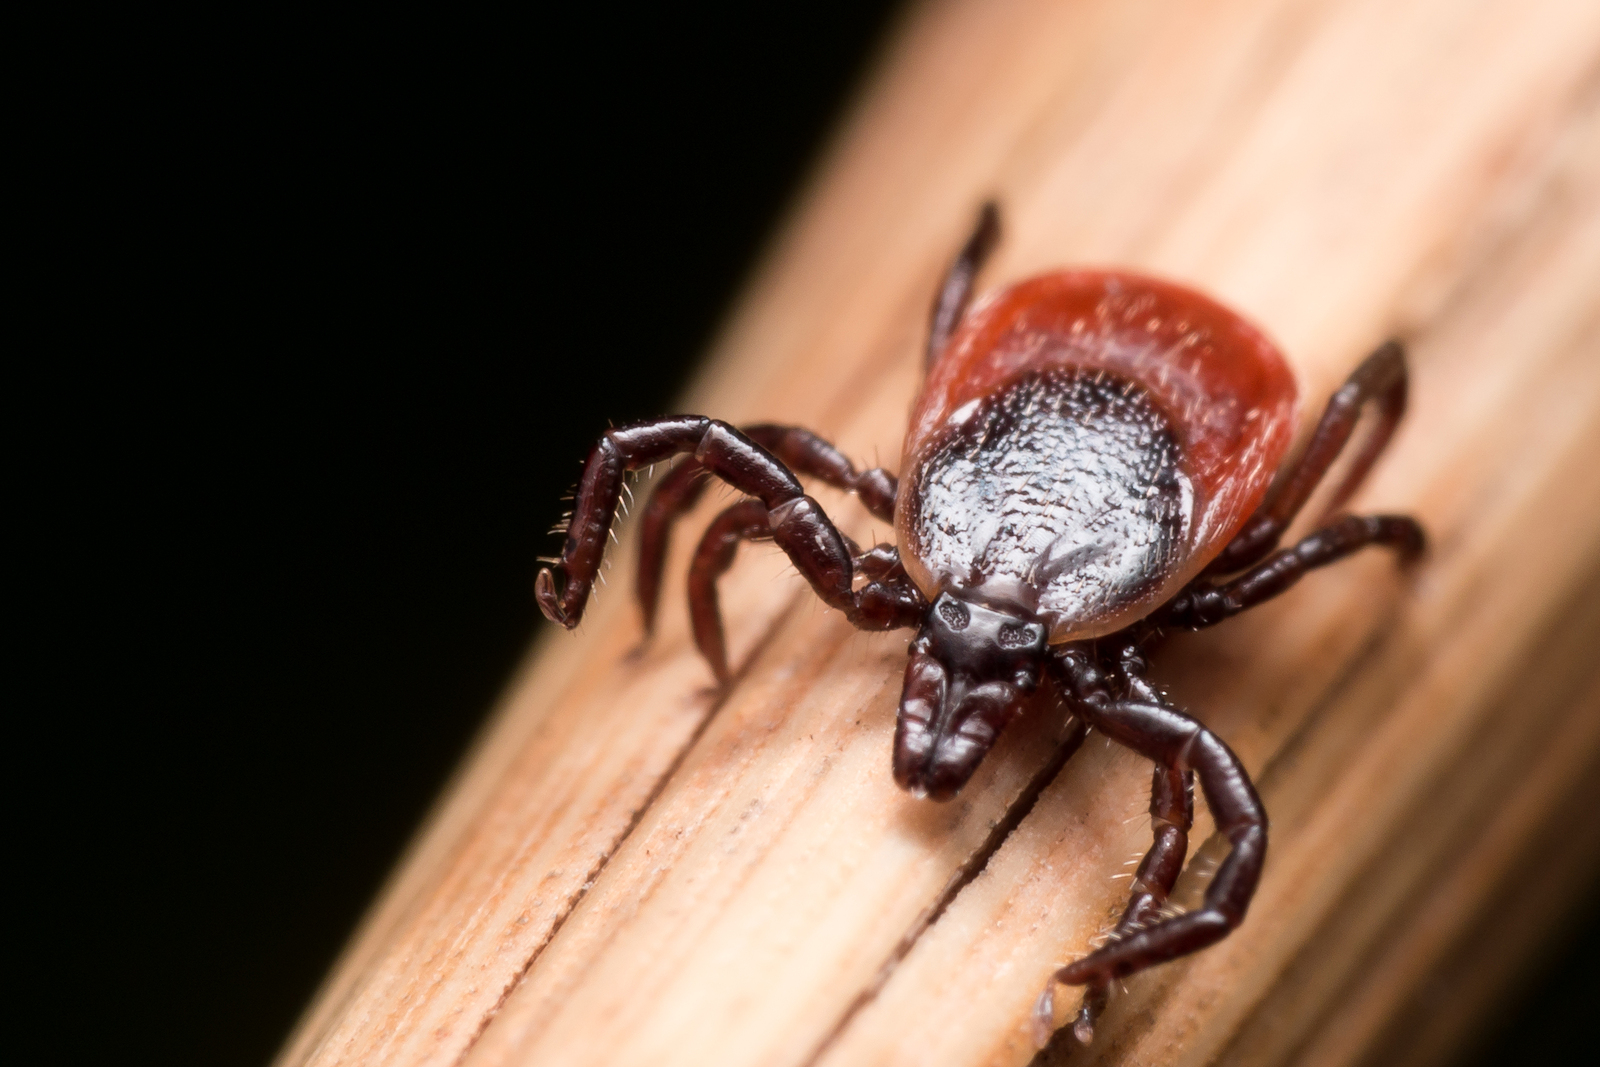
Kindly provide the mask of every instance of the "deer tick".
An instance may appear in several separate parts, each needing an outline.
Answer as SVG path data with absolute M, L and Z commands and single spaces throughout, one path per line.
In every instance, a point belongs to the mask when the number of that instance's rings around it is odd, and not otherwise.
M 1332 398 L 1302 453 L 1281 472 L 1298 418 L 1294 375 L 1275 346 L 1241 317 L 1194 290 L 1124 271 L 1060 271 L 1025 280 L 968 307 L 978 270 L 999 237 L 998 213 L 991 203 L 948 272 L 933 304 L 924 381 L 903 447 L 901 480 L 882 468 L 859 470 L 827 441 L 802 428 L 765 424 L 742 428 L 695 414 L 654 419 L 608 430 L 588 456 L 560 555 L 536 576 L 536 597 L 544 615 L 570 629 L 578 624 L 601 561 L 627 472 L 688 453 L 657 485 L 643 513 L 638 592 L 647 630 L 653 622 L 669 529 L 714 474 L 745 496 L 714 519 L 692 559 L 689 598 L 694 639 L 721 683 L 730 679 L 715 586 L 742 540 L 774 540 L 822 600 L 863 630 L 913 629 L 893 745 L 893 778 L 915 796 L 947 801 L 962 788 L 1031 692 L 1050 678 L 1079 720 L 1155 762 L 1151 803 L 1154 843 L 1135 874 L 1130 902 L 1107 944 L 1053 974 L 1035 1009 L 1036 1039 L 1049 1039 L 1056 983 L 1088 986 L 1073 1031 L 1087 1042 L 1112 980 L 1216 943 L 1241 922 L 1259 879 L 1267 847 L 1267 815 L 1243 765 L 1219 736 L 1165 700 L 1146 679 L 1146 655 L 1167 631 L 1202 629 L 1278 595 L 1308 572 L 1370 545 L 1389 546 L 1407 561 L 1423 550 L 1423 531 L 1411 517 L 1338 513 L 1391 436 L 1406 404 L 1407 374 L 1401 346 L 1387 342 L 1361 363 Z M 1195 776 L 1230 847 L 1196 910 L 1173 916 L 1164 906 L 1186 857 Z M 840 532 L 800 482 L 802 475 L 855 494 L 871 514 L 894 525 L 898 543 L 863 550 Z M 1303 540 L 1280 550 L 1279 540 L 1342 451 L 1369 402 L 1377 415 L 1329 499 L 1324 521 Z

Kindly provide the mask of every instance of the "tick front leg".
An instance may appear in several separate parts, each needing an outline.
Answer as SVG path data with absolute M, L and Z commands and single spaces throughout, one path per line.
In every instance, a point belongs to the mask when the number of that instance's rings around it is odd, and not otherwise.
M 544 615 L 570 629 L 578 624 L 600 565 L 622 489 L 625 473 L 687 451 L 709 472 L 787 518 L 782 525 L 794 543 L 792 555 L 816 587 L 820 581 L 836 597 L 840 586 L 849 593 L 849 557 L 838 534 L 816 503 L 805 496 L 798 480 L 773 454 L 728 424 L 700 416 L 679 416 L 646 421 L 608 430 L 590 453 L 584 470 L 561 556 L 537 575 L 535 593 Z
M 892 524 L 897 483 L 895 475 L 879 467 L 858 472 L 848 457 L 820 436 L 798 427 L 759 423 L 742 429 L 747 437 L 768 451 L 798 477 L 815 477 L 834 488 L 855 493 L 872 515 Z M 653 629 L 671 528 L 678 518 L 698 501 L 711 475 L 701 463 L 691 458 L 677 465 L 657 483 L 642 512 L 636 590 L 646 634 Z
M 1162 704 L 1129 701 L 1111 702 L 1098 678 L 1098 668 L 1086 659 L 1078 659 L 1069 648 L 1058 658 L 1076 711 L 1093 727 L 1172 771 L 1195 771 L 1219 830 L 1230 840 L 1231 850 L 1218 869 L 1199 909 L 1136 929 L 1055 973 L 1050 982 L 1092 985 L 1106 983 L 1216 943 L 1241 922 L 1258 882 L 1266 852 L 1267 830 L 1264 810 L 1245 770 L 1224 742 L 1195 719 Z M 1042 995 L 1036 1021 L 1047 1034 L 1053 1019 L 1042 1014 L 1050 1002 Z M 1162 862 L 1170 862 L 1171 851 L 1164 851 Z
M 1246 771 L 1224 742 L 1195 719 L 1165 706 L 1118 702 L 1102 708 L 1083 708 L 1087 722 L 1115 740 L 1170 769 L 1195 771 L 1219 831 L 1229 838 L 1231 848 L 1205 893 L 1203 905 L 1195 911 L 1161 921 L 1122 940 L 1113 942 L 1058 972 L 1055 980 L 1068 984 L 1109 981 L 1203 948 L 1221 939 L 1242 921 L 1259 879 L 1266 852 L 1267 828 L 1264 810 Z
M 692 560 L 689 575 L 689 608 L 695 643 L 721 684 L 730 679 L 717 587 L 718 580 L 731 566 L 740 541 L 773 540 L 769 512 L 759 501 L 744 500 L 722 511 L 706 530 Z M 892 545 L 879 545 L 863 554 L 844 535 L 840 535 L 852 557 L 852 575 L 867 577 L 867 584 L 851 593 L 852 601 L 845 610 L 852 623 L 862 629 L 881 630 L 916 624 L 928 607 L 925 600 L 905 572 Z

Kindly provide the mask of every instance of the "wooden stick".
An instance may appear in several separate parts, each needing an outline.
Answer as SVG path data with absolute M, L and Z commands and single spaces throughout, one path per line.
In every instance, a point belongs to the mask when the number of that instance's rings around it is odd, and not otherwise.
M 1312 577 L 1278 602 L 1172 645 L 1158 667 L 1168 692 L 1223 734 L 1258 779 L 1274 828 L 1266 875 L 1245 925 L 1219 946 L 1128 980 L 1086 1050 L 1059 1033 L 1044 1063 L 1437 1063 L 1477 1029 L 1534 947 L 1600 864 L 1600 673 L 1593 658 L 1600 613 L 1600 4 L 1453 0 L 953 0 L 916 9 L 726 331 L 685 408 L 739 421 L 765 418 L 812 426 L 858 457 L 896 464 L 931 288 L 984 196 L 1000 199 L 1006 232 L 982 290 L 1064 264 L 1122 264 L 1202 287 L 1264 326 L 1296 364 L 1308 418 L 1366 350 L 1396 331 L 1412 341 L 1413 411 L 1356 506 L 1416 513 L 1432 535 L 1431 555 L 1408 577 L 1377 552 Z M 281 1055 L 286 1064 L 1028 1064 L 1028 1012 L 1047 975 L 1111 925 L 1125 897 L 1124 862 L 1148 846 L 1148 765 L 1093 735 L 1058 774 L 1065 718 L 1047 706 L 1013 727 L 959 799 L 940 807 L 897 792 L 887 765 L 906 637 L 861 634 L 821 608 L 775 552 L 746 551 L 723 594 L 736 682 L 719 695 L 688 640 L 681 584 L 690 535 L 674 550 L 660 632 L 641 650 L 625 562 L 576 636 L 549 633 Z M 1193 902 L 1221 849 L 1202 810 L 1178 899 Z M 818 491 L 853 537 L 888 536 L 852 502 Z M 1423 989 L 1450 980 L 1468 1011 L 1429 1014 Z

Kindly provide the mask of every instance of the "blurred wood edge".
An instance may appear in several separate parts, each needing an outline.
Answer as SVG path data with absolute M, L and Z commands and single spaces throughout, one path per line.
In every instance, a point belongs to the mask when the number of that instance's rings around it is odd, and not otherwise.
M 737 680 L 718 695 L 687 637 L 681 588 L 695 517 L 675 543 L 659 633 L 640 647 L 626 535 L 611 584 L 576 635 L 547 633 L 278 1059 L 297 1064 L 1263 1064 L 1442 1063 L 1483 1030 L 1600 867 L 1600 667 L 1600 477 L 1600 5 L 1577 1 L 955 0 L 913 8 L 718 344 L 684 409 L 810 425 L 862 459 L 893 462 L 919 377 L 918 348 L 932 287 L 984 196 L 1000 198 L 1006 232 L 982 290 L 1062 264 L 1122 264 L 1200 286 L 1264 325 L 1297 366 L 1308 420 L 1366 349 L 1394 332 L 1411 342 L 1413 412 L 1356 506 L 1416 513 L 1434 539 L 1428 559 L 1405 575 L 1377 552 L 1309 578 L 1290 594 L 1213 632 L 1176 639 L 1158 666 L 1164 686 L 1229 740 L 1258 779 L 1274 823 L 1266 876 L 1245 925 L 1219 946 L 1125 982 L 1087 1050 L 1063 1036 L 1036 1058 L 1026 1016 L 1046 976 L 1107 928 L 1124 900 L 1123 864 L 1148 846 L 1147 765 L 1093 735 L 1056 774 L 1071 724 L 1048 700 L 1011 730 L 960 799 L 939 807 L 897 793 L 887 763 L 906 635 L 862 635 L 819 607 L 774 551 L 745 551 L 723 594 Z M 1221 850 L 1202 811 L 1179 897 L 1194 900 Z M 888 536 L 851 500 L 819 494 L 857 539 Z

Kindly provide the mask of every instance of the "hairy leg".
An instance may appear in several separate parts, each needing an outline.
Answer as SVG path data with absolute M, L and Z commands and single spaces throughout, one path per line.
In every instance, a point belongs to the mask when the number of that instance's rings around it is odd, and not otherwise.
M 1146 927 L 1160 916 L 1187 858 L 1188 836 L 1193 820 L 1193 771 L 1180 771 L 1159 764 L 1154 768 L 1150 806 L 1153 843 L 1133 878 L 1129 904 L 1109 939 L 1116 942 Z M 1149 666 L 1136 644 L 1131 643 L 1109 650 L 1121 698 L 1159 705 L 1165 702 L 1144 676 Z M 1110 982 L 1089 984 L 1073 1026 L 1074 1036 L 1084 1045 L 1092 1042 L 1096 1021 L 1109 1000 Z M 1054 1018 L 1053 992 L 1056 984 L 1049 982 L 1036 1007 L 1035 1035 L 1041 1047 L 1048 1041 Z
M 1090 725 L 1175 773 L 1196 772 L 1219 831 L 1228 837 L 1232 847 L 1208 887 L 1200 909 L 1145 924 L 1056 972 L 1050 983 L 1098 985 L 1214 944 L 1241 923 L 1260 876 L 1267 845 L 1266 820 L 1258 795 L 1238 759 L 1218 737 L 1194 719 L 1162 703 L 1114 699 L 1091 650 L 1069 644 L 1053 660 L 1076 712 Z M 1151 861 L 1160 852 L 1157 864 L 1182 864 L 1170 849 L 1162 849 L 1159 841 L 1146 861 L 1154 880 L 1167 875 Z M 1050 999 L 1042 994 L 1035 1019 L 1046 1040 L 1053 1021 Z
M 1279 491 L 1246 524 L 1240 532 L 1208 568 L 1210 574 L 1230 573 L 1251 565 L 1269 553 L 1312 494 L 1352 436 L 1363 408 L 1370 402 L 1376 405 L 1378 418 L 1326 508 L 1328 514 L 1337 511 L 1359 485 L 1395 431 L 1407 405 L 1408 379 L 1403 347 L 1393 339 L 1382 345 L 1364 360 L 1330 399 L 1305 451 Z
M 742 429 L 743 434 L 771 453 L 797 476 L 814 477 L 835 488 L 855 493 L 873 516 L 892 523 L 897 481 L 894 475 L 880 467 L 858 472 L 849 459 L 829 442 L 802 428 L 760 423 Z M 670 534 L 675 521 L 698 501 L 710 479 L 710 471 L 692 457 L 679 464 L 659 480 L 642 511 L 636 592 L 647 634 L 653 629 Z
M 1313 533 L 1290 548 L 1278 552 L 1240 576 L 1216 585 L 1196 584 L 1177 596 L 1159 615 L 1161 623 L 1195 630 L 1207 627 L 1285 592 L 1310 570 L 1332 563 L 1372 544 L 1398 549 L 1403 563 L 1415 558 L 1425 546 L 1424 533 L 1414 519 L 1404 516 L 1380 515 L 1376 516 L 1347 516 Z
M 1157 764 L 1153 775 L 1150 806 L 1153 842 L 1133 878 L 1129 903 L 1108 941 L 1112 945 L 1150 927 L 1159 918 L 1185 862 L 1193 818 L 1192 773 Z M 1073 1025 L 1074 1036 L 1085 1046 L 1093 1041 L 1095 1023 L 1109 1001 L 1110 983 L 1105 980 L 1089 983 Z M 1042 1048 L 1047 1044 L 1054 1027 L 1054 992 L 1056 981 L 1048 982 L 1035 1008 L 1035 1042 Z
M 626 472 L 685 453 L 744 494 L 757 498 L 768 509 L 771 534 L 826 603 L 847 611 L 855 610 L 851 556 L 842 537 L 816 501 L 805 495 L 799 481 L 776 456 L 728 424 L 700 416 L 676 416 L 645 421 L 607 431 L 588 456 L 561 556 L 536 576 L 535 594 L 544 615 L 570 629 L 578 624 L 600 566 Z
M 1152 845 L 1133 878 L 1129 903 L 1109 939 L 1113 944 L 1150 925 L 1161 914 L 1187 856 L 1188 834 L 1193 822 L 1193 772 L 1159 765 L 1154 768 L 1151 792 Z M 1104 659 L 1112 663 L 1119 697 L 1158 705 L 1164 701 L 1144 675 L 1149 666 L 1136 643 L 1103 649 Z M 1109 1001 L 1110 982 L 1102 981 L 1089 984 L 1073 1025 L 1074 1036 L 1084 1045 L 1092 1043 L 1095 1023 Z M 1047 983 L 1035 1007 L 1034 1036 L 1040 1048 L 1047 1044 L 1054 1026 L 1054 993 L 1056 982 Z

